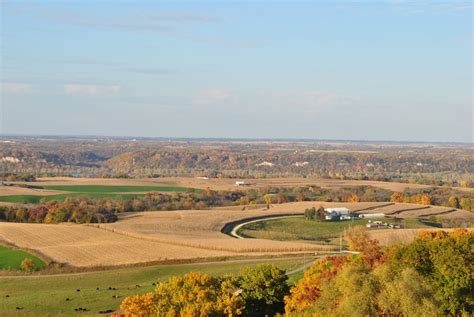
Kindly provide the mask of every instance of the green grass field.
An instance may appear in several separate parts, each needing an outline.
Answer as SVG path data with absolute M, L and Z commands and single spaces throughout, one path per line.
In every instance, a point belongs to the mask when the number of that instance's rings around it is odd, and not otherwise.
M 141 186 L 107 185 L 64 185 L 60 186 L 41 186 L 45 189 L 52 190 L 73 192 L 84 193 L 115 193 L 138 192 L 185 192 L 193 189 L 184 187 L 170 186 Z
M 35 204 L 39 203 L 42 199 L 46 201 L 63 201 L 68 198 L 75 198 L 84 197 L 94 199 L 126 200 L 131 198 L 142 197 L 146 194 L 138 193 L 139 192 L 185 192 L 191 190 L 200 191 L 196 189 L 172 186 L 120 186 L 98 185 L 66 185 L 62 186 L 44 186 L 41 188 L 45 189 L 61 191 L 68 191 L 69 193 L 45 196 L 35 195 L 24 195 L 0 196 L 0 202 L 21 203 L 26 203 Z
M 0 200 L 1 202 L 20 203 L 31 203 L 29 204 L 39 203 L 42 198 L 47 196 L 27 195 L 14 195 L 12 196 L 0 196 Z
M 321 222 L 316 220 L 307 220 L 303 217 L 290 217 L 278 219 L 265 220 L 249 224 L 239 229 L 237 234 L 249 238 L 257 238 L 277 240 L 303 240 L 316 241 L 319 243 L 338 244 L 340 234 L 350 226 L 365 225 L 368 220 L 362 219 L 347 221 Z M 393 223 L 399 223 L 406 228 L 427 228 L 434 227 L 435 223 L 423 222 L 418 219 L 400 219 L 396 221 L 389 218 L 373 219 Z
M 28 258 L 32 260 L 35 266 L 35 269 L 40 269 L 46 265 L 42 260 L 37 257 L 32 255 L 29 253 L 21 250 L 13 249 L 8 248 L 4 246 L 0 246 L 0 270 L 5 269 L 20 270 L 20 266 L 22 261 L 26 258 Z
M 142 197 L 146 194 L 131 194 L 109 193 L 92 193 L 73 193 L 53 195 L 46 196 L 26 195 L 0 196 L 0 202 L 25 203 L 35 204 L 41 202 L 41 200 L 48 201 L 63 201 L 68 198 L 77 198 L 82 197 L 94 199 L 103 199 L 122 200 L 126 200 L 132 198 L 138 197 Z
M 294 258 L 290 259 L 265 259 L 250 261 L 171 265 L 163 265 L 148 267 L 141 267 L 100 272 L 53 276 L 5 277 L 0 277 L 0 316 L 97 316 L 100 310 L 118 309 L 123 298 L 130 295 L 153 291 L 155 287 L 152 283 L 162 281 L 176 275 L 182 275 L 191 271 L 197 271 L 217 276 L 232 273 L 237 273 L 243 266 L 252 266 L 263 263 L 272 263 L 283 269 L 292 270 L 310 261 L 308 258 Z M 80 307 L 87 308 L 88 312 L 76 312 L 74 309 Z M 24 308 L 16 311 L 16 306 Z M 108 290 L 109 287 L 116 288 L 116 290 Z M 113 298 L 114 294 L 119 298 Z

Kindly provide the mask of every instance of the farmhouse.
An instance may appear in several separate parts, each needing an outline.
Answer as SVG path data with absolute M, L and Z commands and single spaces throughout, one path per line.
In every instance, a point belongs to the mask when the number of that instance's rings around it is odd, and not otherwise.
M 349 214 L 350 212 L 348 208 L 342 207 L 338 207 L 340 208 L 325 208 L 326 215 L 325 218 L 327 220 L 350 220 L 351 218 Z

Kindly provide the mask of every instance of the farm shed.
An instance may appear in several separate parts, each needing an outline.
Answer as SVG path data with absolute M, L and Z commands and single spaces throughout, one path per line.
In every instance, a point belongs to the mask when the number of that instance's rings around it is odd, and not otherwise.
M 359 218 L 384 218 L 385 216 L 385 214 L 381 213 L 367 213 L 365 214 L 359 214 Z

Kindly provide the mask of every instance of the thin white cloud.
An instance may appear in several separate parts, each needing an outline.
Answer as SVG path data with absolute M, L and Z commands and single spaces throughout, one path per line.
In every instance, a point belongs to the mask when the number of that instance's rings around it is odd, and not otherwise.
M 23 94 L 31 92 L 32 88 L 30 84 L 20 83 L 1 83 L 0 86 L 0 91 L 3 93 L 19 94 Z
M 63 87 L 65 93 L 73 95 L 93 95 L 97 96 L 106 95 L 111 95 L 119 93 L 122 88 L 118 85 L 102 85 L 80 84 L 65 84 Z
M 229 91 L 221 89 L 209 89 L 200 92 L 193 98 L 192 103 L 198 105 L 223 105 L 229 103 L 233 97 Z
M 331 106 L 336 105 L 340 106 L 349 105 L 355 102 L 354 98 L 334 93 L 318 91 L 313 91 L 305 94 L 303 96 L 304 101 L 309 105 L 322 106 Z

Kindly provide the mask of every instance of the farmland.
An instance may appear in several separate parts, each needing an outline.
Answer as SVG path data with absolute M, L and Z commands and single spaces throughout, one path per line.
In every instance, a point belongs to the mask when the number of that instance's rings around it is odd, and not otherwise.
M 188 188 L 192 188 L 205 189 L 209 187 L 214 190 L 235 190 L 240 188 L 235 185 L 235 179 L 221 178 L 210 178 L 206 179 L 194 177 L 172 177 L 125 179 L 88 178 L 58 177 L 46 177 L 39 178 L 34 182 L 11 182 L 15 184 L 22 184 L 42 187 L 54 193 L 55 189 L 75 191 L 74 189 L 83 191 L 86 187 L 93 188 L 99 185 L 102 189 L 106 188 L 118 192 L 124 192 L 120 190 L 114 190 L 112 187 L 118 186 L 127 189 L 131 186 L 135 186 L 150 189 L 144 191 L 150 191 L 157 190 L 156 187 L 160 187 L 165 191 L 181 191 Z M 427 185 L 378 181 L 354 180 L 325 179 L 314 177 L 304 177 L 266 178 L 259 179 L 242 177 L 238 179 L 245 183 L 244 189 L 254 189 L 270 187 L 291 187 L 312 185 L 324 188 L 331 188 L 336 189 L 351 186 L 372 186 L 394 191 L 402 191 L 407 188 L 421 189 L 431 187 Z M 136 192 L 139 190 L 132 190 Z
M 40 269 L 45 266 L 44 261 L 33 255 L 25 251 L 10 248 L 0 245 L 0 270 L 17 270 L 21 269 L 20 265 L 23 260 L 27 258 L 32 260 L 34 264 L 34 269 Z
M 237 273 L 242 267 L 253 266 L 262 263 L 272 263 L 283 269 L 292 270 L 312 260 L 308 258 L 295 257 L 283 259 L 270 259 L 244 260 L 228 262 L 219 262 L 195 264 L 165 265 L 159 265 L 144 267 L 134 267 L 102 272 L 96 272 L 62 275 L 19 277 L 0 277 L 0 316 L 54 316 L 58 315 L 73 316 L 97 316 L 100 310 L 117 310 L 123 297 L 138 293 L 150 292 L 156 287 L 152 284 L 166 279 L 172 276 L 182 275 L 191 271 L 198 271 L 217 276 L 232 273 Z M 88 312 L 78 312 L 74 310 L 79 307 L 87 308 Z M 15 307 L 22 307 L 22 311 L 17 311 Z M 108 290 L 109 286 L 116 290 Z
M 235 239 L 221 232 L 225 225 L 249 219 L 282 215 L 301 215 L 306 208 L 316 207 L 346 207 L 355 212 L 376 211 L 378 207 L 383 208 L 387 203 L 344 203 L 301 202 L 271 205 L 269 210 L 265 206 L 254 209 L 237 208 L 221 208 L 206 210 L 192 210 L 125 213 L 119 215 L 119 219 L 116 223 L 79 225 L 73 224 L 52 224 L 0 223 L 0 238 L 19 247 L 32 249 L 57 262 L 79 267 L 109 266 L 153 262 L 163 262 L 175 260 L 241 256 L 317 251 L 329 251 L 337 248 L 324 240 L 316 241 L 301 240 L 297 241 L 277 241 L 265 239 L 259 235 L 257 239 Z M 300 239 L 319 230 L 321 239 L 325 234 L 333 235 L 343 229 L 344 224 L 332 224 L 324 230 L 318 227 L 305 232 L 301 231 Z M 293 240 L 294 236 L 287 236 L 285 240 Z M 406 209 L 406 205 L 402 204 L 399 208 Z M 423 209 L 425 213 L 429 213 L 430 209 Z M 293 219 L 285 221 L 298 221 Z M 391 211 L 396 210 L 392 206 Z
M 189 190 L 188 188 L 172 186 L 141 186 L 109 185 L 58 185 L 54 186 L 41 186 L 43 189 L 52 190 L 72 192 L 85 193 L 113 193 L 136 192 L 181 192 Z
M 149 192 L 185 192 L 195 189 L 176 186 L 157 186 L 123 185 L 96 185 L 86 184 L 76 185 L 72 184 L 68 185 L 55 185 L 21 184 L 31 186 L 31 188 L 4 186 L 0 188 L 0 202 L 21 203 L 27 203 L 34 204 L 43 201 L 63 201 L 68 198 L 74 198 L 83 197 L 95 199 L 103 199 L 124 200 L 138 197 L 142 197 Z M 31 193 L 29 194 L 24 194 L 8 195 L 8 193 L 16 193 Z
M 348 221 L 322 222 L 315 220 L 307 220 L 303 217 L 293 217 L 289 218 L 285 218 L 260 221 L 248 224 L 239 229 L 237 233 L 241 236 L 249 238 L 268 239 L 272 240 L 289 241 L 301 240 L 308 241 L 314 241 L 319 243 L 338 244 L 340 235 L 343 231 L 351 226 L 362 225 L 366 224 L 368 220 L 362 219 Z M 418 219 L 405 219 L 397 221 L 386 217 L 383 221 L 400 224 L 405 228 L 420 228 L 431 229 L 436 228 L 435 224 L 431 225 Z M 397 235 L 399 231 L 404 229 L 392 230 L 388 230 L 387 235 Z M 371 219 L 374 221 L 383 219 Z
M 222 209 L 129 213 L 123 214 L 116 223 L 91 225 L 57 224 L 0 223 L 0 237 L 8 242 L 24 248 L 32 249 L 58 262 L 80 267 L 124 265 L 129 264 L 195 258 L 224 257 L 239 255 L 253 255 L 287 253 L 293 252 L 331 250 L 331 246 L 297 242 L 285 242 L 255 239 L 249 240 L 234 239 L 220 232 L 225 224 L 239 219 L 282 214 L 301 214 L 305 208 L 319 204 L 308 202 L 304 203 L 274 205 L 269 211 L 264 208 L 255 210 L 228 210 Z M 377 203 L 325 203 L 334 206 L 347 206 L 355 210 L 377 205 Z

